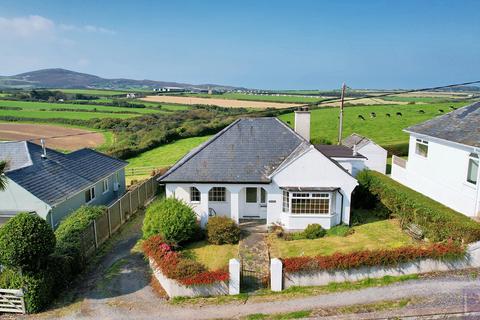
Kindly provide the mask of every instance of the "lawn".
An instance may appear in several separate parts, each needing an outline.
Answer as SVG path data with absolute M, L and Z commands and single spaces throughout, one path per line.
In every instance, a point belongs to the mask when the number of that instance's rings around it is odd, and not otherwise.
M 58 118 L 67 119 L 72 119 L 87 120 L 95 118 L 118 118 L 122 119 L 134 117 L 140 115 L 136 114 L 116 114 L 112 113 L 90 112 L 86 112 L 52 111 L 48 111 L 14 110 L 0 110 L 0 116 L 7 116 L 23 118 L 50 119 Z
M 441 114 L 438 109 L 443 109 L 445 113 L 451 111 L 448 106 L 453 106 L 457 107 L 464 106 L 466 102 L 445 103 L 418 105 L 380 105 L 370 106 L 348 107 L 344 109 L 343 138 L 354 132 L 368 137 L 382 145 L 388 145 L 408 142 L 408 134 L 402 131 L 407 127 L 425 121 Z M 336 143 L 338 134 L 338 124 L 339 108 L 324 108 L 311 111 L 311 138 L 313 142 L 325 139 L 332 143 Z M 279 118 L 291 126 L 294 126 L 294 113 L 289 113 L 280 116 Z M 371 112 L 377 113 L 375 118 L 370 117 Z M 403 116 L 397 116 L 396 112 L 400 112 Z M 360 120 L 359 115 L 363 116 L 365 120 Z M 426 113 L 418 113 L 421 109 Z M 387 117 L 388 112 L 391 116 Z
M 207 267 L 210 270 L 217 270 L 223 268 L 228 267 L 229 260 L 238 256 L 238 244 L 232 244 L 216 245 L 210 244 L 205 241 L 202 241 L 189 244 L 181 251 L 187 257 L 193 259 Z
M 392 219 L 371 222 L 353 227 L 354 232 L 346 237 L 334 236 L 326 236 L 320 239 L 308 240 L 297 240 L 287 241 L 278 238 L 273 234 L 269 235 L 270 253 L 272 257 L 278 257 L 282 258 L 304 256 L 330 255 L 336 252 L 340 252 L 344 253 L 362 250 L 387 249 L 418 244 L 412 238 L 402 231 L 397 220 Z
M 192 149 L 210 138 L 212 136 L 200 136 L 202 137 L 197 137 L 182 139 L 166 145 L 161 146 L 141 154 L 133 158 L 128 159 L 129 164 L 127 168 L 140 167 L 155 167 L 159 168 L 172 165 Z

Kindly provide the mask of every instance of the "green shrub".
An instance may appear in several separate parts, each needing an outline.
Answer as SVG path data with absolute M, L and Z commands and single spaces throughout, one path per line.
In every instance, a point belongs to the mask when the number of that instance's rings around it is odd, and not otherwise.
M 352 229 L 347 225 L 342 224 L 333 227 L 326 231 L 327 236 L 334 236 L 345 237 L 353 233 L 353 229 Z
M 87 227 L 97 218 L 104 214 L 106 209 L 104 206 L 82 206 L 61 222 L 55 233 L 57 240 L 57 246 L 55 250 L 56 254 L 67 257 L 72 264 L 71 267 L 71 272 L 75 274 L 80 272 L 83 268 L 85 263 L 82 248 L 82 235 Z
M 34 313 L 42 310 L 50 304 L 57 290 L 55 287 L 55 280 L 53 276 L 45 271 L 37 272 L 38 273 L 24 272 L 22 275 L 19 271 L 11 269 L 4 269 L 0 275 L 0 288 L 13 289 L 24 289 L 24 299 L 27 313 Z
M 238 225 L 231 219 L 226 217 L 222 217 L 211 217 L 208 222 L 206 227 L 207 233 L 207 239 L 209 243 L 220 245 L 221 244 L 234 244 L 239 242 L 240 236 L 240 229 Z
M 324 230 L 320 224 L 309 224 L 305 229 L 303 232 L 304 235 L 306 239 L 315 239 L 323 237 L 326 233 L 325 228 Z
M 36 271 L 44 264 L 49 254 L 53 253 L 55 246 L 55 237 L 51 227 L 47 224 L 45 220 L 36 215 L 28 213 L 21 213 L 8 220 L 8 221 L 0 230 L 0 264 L 6 267 L 13 268 L 17 268 L 23 271 Z
M 463 241 L 468 243 L 480 240 L 480 224 L 474 221 L 468 217 L 449 208 L 405 186 L 384 175 L 373 171 L 366 170 L 361 172 L 357 175 L 357 179 L 361 185 L 370 191 L 373 195 L 377 196 L 382 204 L 391 211 L 393 215 L 399 218 L 402 226 L 410 223 L 414 223 L 420 226 L 426 237 L 432 241 L 441 241 L 449 239 Z
M 196 229 L 196 216 L 192 208 L 180 200 L 173 198 L 165 198 L 167 199 L 158 200 L 154 202 L 147 208 L 142 229 L 144 240 L 154 235 L 161 235 L 163 239 L 168 242 L 178 244 L 189 240 L 193 235 Z

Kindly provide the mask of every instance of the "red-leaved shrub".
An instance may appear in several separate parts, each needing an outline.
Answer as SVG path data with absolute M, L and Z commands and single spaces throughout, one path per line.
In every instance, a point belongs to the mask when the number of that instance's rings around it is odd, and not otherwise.
M 207 271 L 203 265 L 195 261 L 184 258 L 181 253 L 174 251 L 172 247 L 165 243 L 161 236 L 156 235 L 149 238 L 143 242 L 143 250 L 146 256 L 154 261 L 157 266 L 166 277 L 176 280 L 182 284 L 189 286 L 190 285 L 204 285 L 222 281 L 227 281 L 229 278 L 229 273 L 225 270 Z
M 444 243 L 435 243 L 425 247 L 416 247 L 410 246 L 393 249 L 371 250 L 367 250 L 348 253 L 336 253 L 329 256 L 301 257 L 287 258 L 283 259 L 284 268 L 285 272 L 290 273 L 310 271 L 342 270 L 368 266 L 392 266 L 421 259 L 456 259 L 464 257 L 465 253 L 465 248 L 451 241 Z

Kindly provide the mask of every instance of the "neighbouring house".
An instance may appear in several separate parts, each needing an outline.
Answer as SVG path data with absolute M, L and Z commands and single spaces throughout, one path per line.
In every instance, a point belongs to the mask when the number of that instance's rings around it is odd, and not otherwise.
M 126 185 L 124 169 L 127 163 L 90 149 L 82 149 L 66 154 L 26 141 L 19 142 L 0 142 L 0 161 L 7 161 L 7 168 L 5 174 L 7 178 L 7 189 L 0 192 L 0 223 L 20 212 L 34 212 L 47 221 L 54 229 L 60 221 L 82 205 L 107 205 L 124 194 Z
M 327 229 L 343 222 L 349 225 L 352 190 L 358 185 L 357 181 L 343 166 L 314 146 L 309 142 L 310 124 L 310 111 L 296 111 L 295 131 L 276 118 L 271 117 L 238 119 L 202 145 L 193 150 L 179 161 L 157 180 L 165 186 L 167 196 L 182 199 L 193 207 L 204 227 L 210 215 L 228 216 L 237 222 L 241 219 L 265 219 L 267 225 L 278 224 L 289 230 L 302 230 L 309 224 L 318 223 Z M 351 159 L 357 162 L 357 156 Z
M 342 140 L 342 145 L 352 149 L 356 152 L 360 153 L 366 157 L 364 164 L 368 169 L 377 171 L 384 174 L 386 173 L 387 158 L 388 152 L 383 148 L 371 140 L 358 134 L 354 133 Z
M 408 161 L 398 157 L 393 157 L 391 178 L 451 208 L 468 216 L 479 216 L 480 210 L 479 165 L 480 143 L 480 101 L 419 124 L 409 127 L 403 131 L 410 133 Z
M 315 148 L 328 157 L 332 160 L 339 164 L 348 171 L 351 175 L 355 177 L 357 173 L 366 168 L 366 163 L 368 160 L 365 156 L 359 153 L 355 150 L 343 145 L 326 145 L 316 144 Z
M 136 94 L 134 93 L 127 93 L 126 96 L 126 98 L 131 98 L 132 99 L 136 98 Z

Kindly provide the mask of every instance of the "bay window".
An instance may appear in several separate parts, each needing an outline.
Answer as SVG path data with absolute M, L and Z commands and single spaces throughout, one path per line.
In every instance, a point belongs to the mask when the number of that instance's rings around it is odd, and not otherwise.
M 294 215 L 297 214 L 331 214 L 331 198 L 332 198 L 330 193 L 311 192 L 290 192 L 283 190 L 283 212 L 289 212 Z

